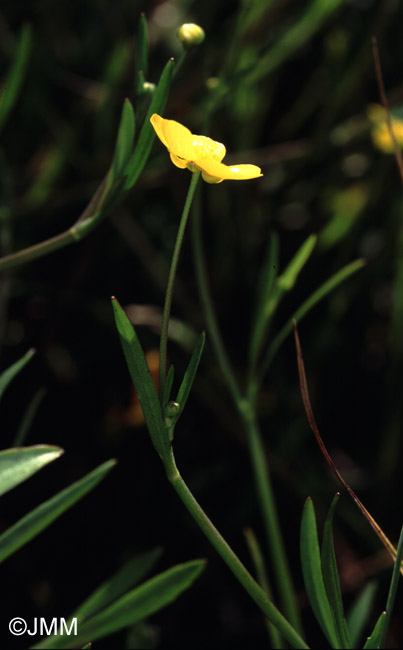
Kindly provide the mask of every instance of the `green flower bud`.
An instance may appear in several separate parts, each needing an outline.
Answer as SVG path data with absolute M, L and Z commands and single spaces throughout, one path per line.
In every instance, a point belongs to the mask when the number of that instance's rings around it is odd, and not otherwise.
M 176 402 L 172 401 L 169 401 L 165 408 L 165 412 L 164 414 L 166 418 L 173 418 L 179 415 L 181 409 L 180 405 Z
M 182 24 L 177 33 L 178 38 L 181 42 L 186 50 L 190 49 L 202 43 L 205 37 L 205 33 L 203 29 L 198 25 L 193 23 L 188 23 L 186 24 Z

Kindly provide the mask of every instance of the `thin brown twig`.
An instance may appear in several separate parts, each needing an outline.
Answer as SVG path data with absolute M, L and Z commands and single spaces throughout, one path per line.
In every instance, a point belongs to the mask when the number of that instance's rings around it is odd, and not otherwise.
M 368 511 L 350 486 L 338 470 L 324 444 L 319 432 L 314 416 L 310 400 L 301 346 L 296 323 L 294 320 L 294 333 L 296 348 L 300 387 L 303 402 L 308 421 L 322 453 L 330 467 L 339 480 L 350 495 L 381 541 L 394 561 L 396 557 L 396 549 L 380 527 Z M 400 572 L 403 574 L 403 567 Z

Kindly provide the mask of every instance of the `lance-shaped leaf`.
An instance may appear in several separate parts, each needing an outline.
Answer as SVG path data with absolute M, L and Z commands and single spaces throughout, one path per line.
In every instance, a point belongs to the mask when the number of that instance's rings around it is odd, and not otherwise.
M 147 573 L 149 573 L 162 554 L 162 548 L 156 548 L 137 555 L 129 561 L 111 578 L 98 587 L 73 614 L 71 618 L 77 618 L 82 622 L 90 618 L 122 596 L 140 582 Z
M 98 484 L 115 465 L 116 461 L 110 460 L 100 466 L 50 499 L 46 501 L 26 515 L 4 533 L 0 537 L 0 562 L 4 561 L 7 557 L 11 555 L 37 535 L 63 513 L 78 501 Z
M 31 348 L 23 357 L 13 364 L 3 372 L 0 376 L 0 400 L 8 385 L 25 366 L 31 359 L 35 353 L 35 349 Z
M 111 165 L 110 174 L 110 182 L 112 183 L 124 173 L 125 167 L 133 151 L 135 128 L 135 117 L 132 105 L 129 99 L 126 98 L 122 109 L 122 113 L 115 149 L 114 157 Z
M 343 648 L 337 634 L 329 601 L 326 592 L 322 572 L 318 537 L 317 532 L 315 513 L 312 501 L 309 497 L 305 502 L 301 524 L 300 547 L 302 569 L 305 587 L 312 609 L 318 622 L 330 644 L 334 648 Z
M 73 638 L 65 636 L 50 637 L 34 646 L 34 648 L 52 648 L 52 649 L 76 647 L 79 643 L 84 643 L 89 639 L 93 641 L 105 637 L 122 629 L 133 625 L 153 614 L 175 600 L 182 593 L 189 588 L 205 567 L 205 560 L 194 560 L 174 567 L 158 575 L 126 594 L 82 624 L 78 626 L 78 635 Z
M 164 396 L 163 403 L 164 407 L 166 406 L 170 399 L 171 392 L 174 378 L 174 367 L 172 364 L 169 368 L 167 375 L 166 380 L 164 391 Z
M 166 430 L 157 393 L 145 358 L 144 353 L 135 331 L 131 323 L 116 298 L 112 298 L 115 320 L 124 354 L 132 380 L 138 396 L 143 412 L 147 427 L 151 437 L 154 446 L 163 461 L 170 452 L 170 446 L 169 435 Z
M 197 371 L 203 351 L 205 342 L 205 332 L 202 332 L 193 351 L 189 364 L 185 373 L 177 395 L 176 401 L 180 406 L 180 413 L 182 413 L 189 396 Z
M 378 649 L 382 646 L 380 646 L 384 624 L 385 622 L 386 612 L 382 612 L 376 623 L 376 624 L 371 634 L 368 638 L 363 648 L 369 650 Z
M 321 564 L 325 587 L 333 616 L 337 633 L 343 647 L 348 648 L 352 647 L 344 614 L 337 564 L 335 554 L 332 527 L 334 512 L 341 493 L 337 493 L 334 498 L 330 508 L 325 522 L 321 554 Z
M 357 647 L 359 640 L 362 635 L 370 615 L 373 606 L 377 588 L 377 583 L 372 580 L 366 584 L 352 605 L 347 616 L 347 623 L 352 646 L 353 648 Z
M 15 55 L 3 86 L 0 93 L 0 130 L 2 129 L 15 103 L 23 83 L 31 50 L 32 42 L 32 30 L 30 25 L 25 25 L 21 31 Z
M 127 177 L 124 187 L 127 190 L 131 188 L 137 180 L 147 161 L 155 136 L 155 132 L 150 122 L 151 115 L 155 113 L 162 114 L 164 110 L 171 84 L 174 67 L 174 60 L 170 59 L 166 65 L 161 75 L 160 80 L 153 96 L 150 107 L 143 124 L 139 136 L 134 152 L 127 165 L 125 172 Z
M 32 447 L 20 448 L 11 448 L 0 452 L 0 496 L 14 487 L 27 479 L 43 467 L 57 458 L 63 453 L 63 449 L 57 446 L 37 445 Z
M 382 627 L 379 647 L 386 647 L 386 638 L 391 616 L 394 606 L 402 562 L 403 554 L 403 527 L 402 527 L 397 548 L 395 561 L 386 605 L 386 614 L 383 626 Z

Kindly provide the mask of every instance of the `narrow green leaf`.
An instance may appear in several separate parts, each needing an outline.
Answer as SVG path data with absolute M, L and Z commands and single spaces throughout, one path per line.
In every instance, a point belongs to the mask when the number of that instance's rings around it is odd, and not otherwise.
M 154 446 L 159 455 L 163 460 L 170 452 L 170 445 L 169 436 L 165 427 L 158 397 L 142 348 L 135 331 L 131 323 L 116 298 L 112 298 L 115 320 L 124 354 L 132 380 L 138 396 L 143 412 L 146 423 Z
M 14 378 L 25 366 L 31 359 L 35 353 L 35 349 L 31 348 L 24 356 L 3 372 L 0 376 L 0 400 L 8 385 Z
M 310 603 L 316 618 L 321 628 L 333 649 L 342 647 L 338 639 L 330 606 L 327 596 L 322 575 L 320 554 L 316 523 L 316 519 L 312 501 L 309 497 L 305 502 L 301 525 L 300 548 L 303 577 L 305 586 Z
M 15 55 L 9 71 L 0 93 L 0 130 L 2 129 L 16 101 L 24 79 L 31 50 L 32 42 L 32 30 L 30 25 L 25 25 L 22 29 L 20 35 Z
M 260 350 L 270 314 L 266 307 L 271 299 L 274 287 L 274 283 L 278 273 L 279 259 L 279 239 L 277 234 L 273 233 L 270 238 L 268 248 L 260 274 L 257 291 L 254 324 L 251 336 L 250 345 L 250 354 L 251 362 L 254 364 Z
M 337 493 L 334 498 L 330 508 L 325 522 L 321 554 L 321 564 L 325 587 L 329 602 L 334 618 L 336 632 L 338 635 L 342 648 L 352 648 L 346 621 L 344 616 L 344 612 L 340 585 L 337 564 L 335 554 L 332 528 L 334 512 L 341 493 Z
M 169 402 L 173 383 L 174 375 L 174 367 L 172 364 L 169 368 L 166 379 L 166 381 L 164 393 L 164 398 L 163 403 L 165 407 L 168 402 Z
M 386 615 L 386 612 L 382 612 L 378 619 L 374 628 L 370 636 L 367 640 L 364 646 L 363 645 L 364 649 L 371 649 L 371 650 L 380 648 L 380 643 Z
M 162 555 L 162 548 L 156 548 L 151 550 L 137 555 L 129 561 L 111 578 L 98 587 L 70 617 L 79 619 L 81 623 L 97 613 L 115 601 L 141 581 L 146 574 L 150 572 L 153 567 Z
M 153 113 L 162 114 L 166 103 L 172 79 L 173 72 L 175 64 L 172 58 L 167 63 L 161 75 L 160 80 L 153 96 L 149 110 L 147 114 L 140 132 L 138 142 L 125 170 L 127 177 L 124 187 L 127 191 L 134 185 L 142 171 L 147 161 L 154 140 L 155 134 L 154 130 L 150 122 L 150 118 Z
M 8 557 L 36 536 L 53 522 L 57 518 L 96 486 L 116 464 L 116 461 L 111 460 L 106 462 L 91 472 L 81 479 L 60 492 L 27 514 L 0 536 L 0 563 Z
M 27 479 L 43 467 L 57 458 L 65 451 L 58 446 L 37 445 L 35 446 L 20 448 L 11 448 L 0 452 L 0 496 L 14 487 Z
M 125 167 L 133 151 L 135 128 L 135 116 L 131 102 L 126 97 L 122 110 L 122 114 L 118 132 L 114 156 L 111 166 L 110 177 L 112 182 L 124 173 Z
M 35 648 L 50 648 L 54 649 L 75 647 L 89 639 L 93 642 L 134 624 L 146 618 L 177 599 L 179 595 L 189 588 L 205 567 L 205 560 L 196 560 L 177 565 L 149 580 L 125 595 L 82 624 L 78 623 L 78 635 L 73 638 L 65 636 L 49 637 L 33 647 Z
M 279 277 L 277 281 L 278 285 L 284 290 L 289 291 L 294 287 L 299 274 L 308 260 L 317 242 L 317 235 L 310 235 L 305 241 L 294 256 L 283 272 Z
M 177 396 L 176 401 L 180 406 L 180 413 L 182 413 L 188 399 L 197 371 L 203 351 L 205 343 L 205 332 L 202 332 L 198 339 L 188 366 L 179 389 Z
M 373 606 L 377 588 L 377 584 L 376 581 L 369 581 L 362 590 L 356 600 L 351 607 L 347 617 L 347 623 L 353 648 L 357 647 L 357 645 L 362 635 L 370 615 Z
M 46 389 L 42 387 L 36 392 L 28 405 L 19 425 L 18 430 L 14 439 L 13 444 L 14 447 L 20 446 L 23 444 L 31 427 L 33 421 L 36 415 L 38 409 L 42 401 L 46 394 Z
M 386 614 L 383 627 L 382 628 L 380 642 L 380 647 L 386 647 L 386 638 L 395 601 L 397 588 L 400 575 L 400 569 L 402 564 L 403 552 L 403 526 L 401 529 L 396 555 L 387 601 L 386 608 Z
M 359 270 L 365 266 L 365 260 L 358 259 L 342 268 L 322 284 L 313 293 L 293 314 L 283 327 L 274 338 L 268 349 L 262 364 L 261 375 L 263 376 L 275 355 L 283 342 L 293 329 L 293 325 L 294 319 L 298 324 L 312 308 L 334 290 L 343 282 Z
M 134 86 L 136 95 L 139 96 L 143 94 L 143 85 L 147 78 L 148 70 L 148 35 L 147 22 L 144 14 L 142 14 L 139 21 L 138 25 L 135 58 L 135 81 Z

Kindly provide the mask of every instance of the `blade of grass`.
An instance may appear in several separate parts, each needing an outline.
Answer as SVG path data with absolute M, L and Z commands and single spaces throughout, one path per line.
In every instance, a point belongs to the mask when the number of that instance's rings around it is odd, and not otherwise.
M 135 115 L 130 100 L 126 98 L 123 105 L 121 119 L 118 131 L 114 156 L 113 159 L 110 170 L 110 179 L 111 183 L 124 173 L 125 167 L 131 156 L 133 151 L 134 138 L 135 134 Z
M 195 560 L 175 566 L 151 579 L 123 596 L 92 617 L 86 622 L 78 627 L 78 635 L 73 638 L 65 636 L 50 637 L 35 645 L 34 648 L 64 648 L 77 647 L 77 644 L 86 642 L 90 638 L 92 642 L 139 622 L 174 601 L 193 584 L 205 567 L 205 560 Z
M 253 530 L 249 528 L 245 528 L 243 532 L 247 543 L 248 548 L 255 570 L 258 582 L 266 594 L 268 595 L 269 599 L 273 601 L 273 595 L 269 583 L 263 554 L 259 543 Z M 284 646 L 281 635 L 275 626 L 267 619 L 265 619 L 266 626 L 271 643 L 272 648 L 280 649 L 284 648 Z
M 332 529 L 334 512 L 341 493 L 337 493 L 334 498 L 331 505 L 325 522 L 321 553 L 321 560 L 322 572 L 326 591 L 334 619 L 335 627 L 342 647 L 347 648 L 351 648 L 352 646 L 344 614 L 342 598 L 337 565 L 334 547 L 333 533 Z
M 364 646 L 364 650 L 365 649 L 371 650 L 380 648 L 380 643 L 382 632 L 384 625 L 384 621 L 386 616 L 386 612 L 382 612 L 371 634 L 368 638 Z
M 143 411 L 148 430 L 155 448 L 162 459 L 166 458 L 170 453 L 170 445 L 169 436 L 166 430 L 159 400 L 142 348 L 134 328 L 116 298 L 112 297 L 115 320 L 127 365 Z
M 140 582 L 147 573 L 149 573 L 161 556 L 163 551 L 162 548 L 156 548 L 137 555 L 129 561 L 117 572 L 112 577 L 97 588 L 80 606 L 70 617 L 80 619 L 80 626 L 83 621 L 87 620 L 111 604 Z
M 0 400 L 5 390 L 9 384 L 18 374 L 32 358 L 36 351 L 32 347 L 24 356 L 13 364 L 0 375 Z
M 116 464 L 116 460 L 111 460 L 106 462 L 82 478 L 43 503 L 23 517 L 0 536 L 0 563 L 8 557 L 36 536 L 62 514 L 96 486 Z
M 9 71 L 0 94 L 0 132 L 3 127 L 16 101 L 24 80 L 32 46 L 32 30 L 30 25 L 26 25 L 22 27 L 15 55 Z
M 310 604 L 317 620 L 321 628 L 332 648 L 343 648 L 337 634 L 331 609 L 325 588 L 322 572 L 319 546 L 319 542 L 317 534 L 316 519 L 313 504 L 310 496 L 305 502 L 301 524 L 300 547 L 302 571 L 306 590 Z
M 305 315 L 318 303 L 334 290 L 344 281 L 353 274 L 365 266 L 365 260 L 359 259 L 344 267 L 318 287 L 308 299 L 296 310 L 292 316 L 274 338 L 268 348 L 260 369 L 260 378 L 263 378 L 273 358 L 286 338 L 291 332 L 293 328 L 293 324 L 294 320 L 300 322 Z
M 147 21 L 144 14 L 142 12 L 138 25 L 136 44 L 135 63 L 134 86 L 135 94 L 140 97 L 143 93 L 143 85 L 147 78 L 148 70 L 148 36 Z
M 150 122 L 150 118 L 153 113 L 161 114 L 164 109 L 170 88 L 175 64 L 172 58 L 167 63 L 161 75 L 160 80 L 156 89 L 139 135 L 139 138 L 132 155 L 126 167 L 125 172 L 127 177 L 123 189 L 128 190 L 134 185 L 142 171 L 147 161 L 155 136 L 155 132 Z
M 198 368 L 205 344 L 205 332 L 202 332 L 193 351 L 190 361 L 185 373 L 176 398 L 176 402 L 180 405 L 180 413 L 182 413 L 188 399 Z
M 14 447 L 21 446 L 24 442 L 30 429 L 38 409 L 44 398 L 46 394 L 46 389 L 42 387 L 35 393 L 27 408 L 18 428 L 18 430 L 13 442 Z
M 394 566 L 386 606 L 386 614 L 382 628 L 379 645 L 380 648 L 385 647 L 387 634 L 395 601 L 397 588 L 398 585 L 403 555 L 403 528 L 402 526 L 399 538 Z
M 61 456 L 65 451 L 58 446 L 37 445 L 31 447 L 6 449 L 0 452 L 0 496 L 27 479 L 46 465 Z
M 361 592 L 356 600 L 351 607 L 347 617 L 347 624 L 353 648 L 356 648 L 362 634 L 369 618 L 373 606 L 377 588 L 377 583 L 374 581 L 369 581 Z

